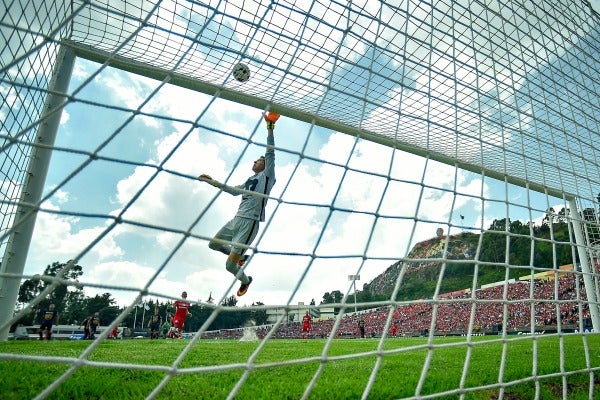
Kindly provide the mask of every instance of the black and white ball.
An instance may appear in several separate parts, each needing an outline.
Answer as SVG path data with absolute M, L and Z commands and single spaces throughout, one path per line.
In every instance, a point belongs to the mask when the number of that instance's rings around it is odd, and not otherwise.
M 250 76 L 250 70 L 248 66 L 243 63 L 239 63 L 234 66 L 232 73 L 235 79 L 240 82 L 245 82 L 249 80 Z

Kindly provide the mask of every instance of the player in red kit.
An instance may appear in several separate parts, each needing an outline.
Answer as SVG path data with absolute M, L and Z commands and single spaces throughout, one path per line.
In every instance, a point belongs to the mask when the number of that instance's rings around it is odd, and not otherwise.
M 187 311 L 191 304 L 187 299 L 187 292 L 183 291 L 181 295 L 183 300 L 176 300 L 174 303 L 175 310 L 175 314 L 173 320 L 173 325 L 176 329 L 178 338 L 182 338 L 183 327 L 187 316 L 193 315 Z
M 312 319 L 308 311 L 307 311 L 303 318 L 302 323 L 302 330 L 301 337 L 304 338 L 309 338 L 311 321 Z

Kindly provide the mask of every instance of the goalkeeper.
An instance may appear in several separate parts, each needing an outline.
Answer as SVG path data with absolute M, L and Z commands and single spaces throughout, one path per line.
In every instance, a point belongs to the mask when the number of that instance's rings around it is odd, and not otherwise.
M 245 252 L 258 233 L 259 223 L 265 221 L 265 209 L 269 194 L 275 183 L 274 127 L 279 115 L 269 111 L 264 117 L 266 122 L 267 130 L 267 147 L 265 155 L 255 160 L 252 169 L 254 175 L 248 178 L 244 184 L 232 187 L 214 180 L 209 175 L 203 174 L 198 178 L 234 196 L 242 194 L 241 202 L 235 217 L 225 224 L 210 242 L 209 247 L 214 250 L 227 254 L 226 269 L 240 280 L 241 284 L 236 294 L 243 297 L 252 282 L 252 277 L 245 274 L 242 268 L 247 258 Z M 261 195 L 253 195 L 239 190 L 254 192 Z

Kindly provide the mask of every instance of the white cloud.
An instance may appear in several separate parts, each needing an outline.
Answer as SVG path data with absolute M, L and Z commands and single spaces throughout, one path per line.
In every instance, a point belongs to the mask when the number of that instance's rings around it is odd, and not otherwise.
M 61 113 L 61 115 L 60 124 L 62 125 L 66 124 L 69 120 L 70 119 L 70 115 L 67 109 L 63 109 Z
M 105 232 L 106 226 L 102 224 L 91 227 L 81 227 L 82 218 L 62 214 L 40 211 L 37 216 L 24 273 L 29 274 L 41 273 L 47 265 L 57 262 L 64 262 L 79 257 L 78 263 L 83 266 L 90 266 L 103 260 L 119 258 L 124 255 L 123 249 L 117 244 L 115 231 Z M 59 207 L 47 200 L 43 205 L 43 209 L 60 211 Z M 67 193 L 58 190 L 58 198 L 63 200 L 69 197 Z M 85 255 L 80 254 L 91 244 L 94 244 Z M 86 280 L 88 275 L 84 273 L 84 277 Z
M 110 91 L 114 99 L 118 99 L 119 106 L 128 108 L 134 110 L 138 109 L 145 103 L 153 88 L 159 84 L 157 81 L 137 75 L 125 75 L 116 70 L 107 69 L 106 72 L 96 77 L 97 83 L 103 86 Z M 140 120 L 147 126 L 153 128 L 159 127 L 159 121 L 155 118 L 143 116 L 139 116 Z M 152 113 L 156 110 L 147 104 L 143 109 L 143 112 Z
M 156 271 L 156 267 L 144 265 L 133 261 L 112 261 L 96 264 L 85 268 L 83 277 L 79 280 L 84 284 L 86 296 L 91 296 L 108 292 L 112 294 L 117 294 L 118 303 L 122 306 L 130 304 L 138 295 L 140 290 L 145 287 L 154 276 Z M 186 287 L 185 283 L 167 279 L 163 276 L 159 275 L 147 289 L 152 292 L 164 294 L 166 296 L 177 297 Z M 101 283 L 109 288 L 102 288 L 86 286 L 86 283 Z M 116 288 L 125 288 L 134 290 L 119 290 Z
M 59 204 L 63 204 L 68 202 L 70 199 L 70 194 L 62 189 L 58 189 L 53 195 L 52 198 L 56 200 Z M 50 205 L 51 207 L 51 202 Z

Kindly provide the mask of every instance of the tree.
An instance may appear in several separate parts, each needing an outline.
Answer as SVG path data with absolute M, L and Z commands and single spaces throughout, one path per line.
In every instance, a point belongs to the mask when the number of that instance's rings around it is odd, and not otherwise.
M 240 311 L 234 311 L 229 310 L 225 311 L 221 311 L 217 316 L 211 325 L 210 329 L 227 329 L 241 327 L 245 319 Z M 222 306 L 234 308 L 237 303 L 237 299 L 233 294 L 223 300 L 221 304 Z
M 550 225 L 554 224 L 557 215 L 553 207 L 549 207 L 551 208 L 548 208 L 543 218 L 542 223 L 543 224 Z
M 60 276 L 60 278 L 70 280 L 77 280 L 83 273 L 83 268 L 79 265 L 72 265 L 70 269 L 61 274 L 61 272 L 69 263 L 54 262 L 46 267 L 42 276 L 36 276 L 30 279 L 24 281 L 20 288 L 17 300 L 23 304 L 27 304 L 33 301 L 40 293 L 54 283 L 50 277 Z M 40 318 L 40 314 L 51 304 L 55 305 L 61 316 L 61 322 L 68 323 L 68 319 L 65 319 L 69 312 L 69 301 L 79 298 L 79 295 L 70 296 L 69 293 L 76 292 L 82 294 L 82 290 L 76 287 L 59 284 L 54 289 L 48 296 L 40 301 L 33 309 L 31 313 L 20 321 L 30 321 L 33 325 Z
M 235 307 L 237 303 L 237 298 L 233 295 L 231 295 L 223 300 L 222 305 L 225 306 L 231 307 Z
M 68 324 L 78 324 L 87 316 L 85 306 L 86 308 L 87 301 L 82 290 L 76 290 L 74 291 L 69 291 L 65 298 L 64 307 L 60 315 L 61 323 Z
M 505 257 L 506 241 L 506 235 L 504 234 L 506 225 L 506 219 L 501 220 L 494 220 L 488 230 L 483 232 L 483 234 L 480 258 L 482 261 L 493 262 L 503 262 Z
M 343 300 L 343 295 L 340 290 L 336 290 L 331 292 L 326 292 L 323 296 L 323 301 L 322 299 L 321 304 L 326 304 L 339 303 Z
M 120 309 L 113 305 L 117 302 L 113 299 L 111 294 L 107 292 L 101 295 L 96 295 L 93 297 L 86 299 L 85 314 L 90 315 L 98 311 L 102 326 L 103 325 L 111 325 L 113 321 L 117 318 L 120 312 Z
M 186 319 L 186 329 L 192 331 L 198 331 L 202 325 L 209 317 L 213 310 L 209 307 L 207 307 L 202 304 L 192 304 L 188 311 L 193 314 Z M 214 326 L 214 321 L 208 329 L 214 329 L 210 327 Z
M 51 280 L 37 276 L 35 277 L 24 281 L 19 291 L 18 301 L 22 303 L 29 303 L 40 293 L 45 289 L 52 284 Z M 53 303 L 58 307 L 61 306 L 68 290 L 68 286 L 59 284 L 49 296 L 48 300 Z M 55 262 L 46 267 L 44 271 L 44 276 L 54 277 L 68 264 L 66 263 Z M 70 270 L 64 273 L 60 278 L 64 279 L 76 280 L 83 274 L 82 267 L 78 265 L 73 265 Z
M 323 296 L 323 301 L 322 299 L 321 304 L 328 304 L 339 303 L 343 300 L 343 295 L 340 290 L 336 290 L 331 292 L 326 292 Z M 338 313 L 340 309 L 339 307 L 335 307 L 334 310 L 334 314 Z
M 263 310 L 253 310 L 251 313 L 251 317 L 255 322 L 256 325 L 263 325 L 267 324 L 268 317 L 265 309 L 261 309 Z M 257 302 L 252 304 L 252 306 L 264 306 L 264 303 L 260 302 Z

